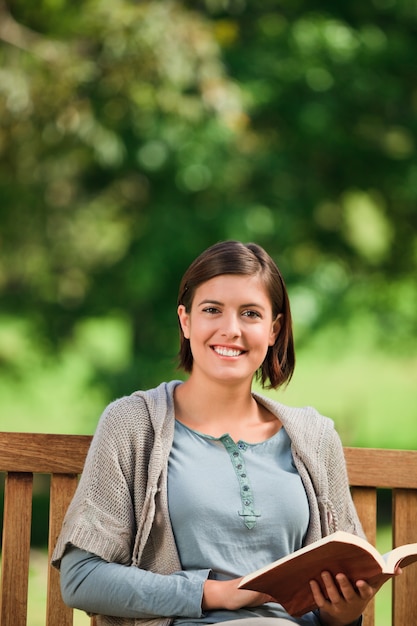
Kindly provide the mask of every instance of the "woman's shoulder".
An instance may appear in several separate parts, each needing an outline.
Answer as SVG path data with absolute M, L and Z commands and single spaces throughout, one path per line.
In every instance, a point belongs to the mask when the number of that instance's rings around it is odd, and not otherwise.
M 330 429 L 334 429 L 334 423 L 332 419 L 322 414 L 315 408 L 311 406 L 302 406 L 300 407 L 287 405 L 272 398 L 260 394 L 254 393 L 255 398 L 272 413 L 278 417 L 285 427 L 291 425 L 295 427 L 302 424 L 304 427 L 308 424 L 315 428 L 320 425 Z
M 134 430 L 146 428 L 158 429 L 158 425 L 162 426 L 165 422 L 174 416 L 173 406 L 173 392 L 179 381 L 172 381 L 168 382 L 164 382 L 154 388 L 145 390 L 138 390 L 129 395 L 122 396 L 114 400 L 107 405 L 102 414 L 99 422 L 99 426 L 109 429 L 116 428 L 119 432 L 121 429 Z
M 319 451 L 326 458 L 330 451 L 340 447 L 340 439 L 332 419 L 322 414 L 315 408 L 311 406 L 293 407 L 282 403 L 268 397 L 259 395 L 255 397 L 273 414 L 279 418 L 292 443 L 293 450 L 302 455 L 309 455 L 312 451 Z

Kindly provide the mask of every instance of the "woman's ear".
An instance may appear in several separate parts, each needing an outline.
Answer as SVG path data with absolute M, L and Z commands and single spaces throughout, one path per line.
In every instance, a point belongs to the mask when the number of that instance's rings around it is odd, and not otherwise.
M 177 311 L 178 316 L 181 328 L 186 339 L 189 339 L 190 335 L 189 330 L 190 316 L 186 309 L 184 305 L 179 305 Z
M 274 345 L 282 326 L 283 316 L 282 312 L 276 316 L 276 317 L 272 324 L 270 338 L 269 345 L 272 346 Z

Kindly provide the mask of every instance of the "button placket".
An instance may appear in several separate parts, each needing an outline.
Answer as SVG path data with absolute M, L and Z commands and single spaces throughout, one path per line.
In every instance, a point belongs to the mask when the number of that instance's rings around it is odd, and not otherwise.
M 242 510 L 237 513 L 242 517 L 247 528 L 251 529 L 255 527 L 257 519 L 261 514 L 254 509 L 254 498 L 250 482 L 247 475 L 245 461 L 242 452 L 247 451 L 248 445 L 242 441 L 235 443 L 231 437 L 226 436 L 220 439 L 228 452 L 238 479 L 242 506 Z

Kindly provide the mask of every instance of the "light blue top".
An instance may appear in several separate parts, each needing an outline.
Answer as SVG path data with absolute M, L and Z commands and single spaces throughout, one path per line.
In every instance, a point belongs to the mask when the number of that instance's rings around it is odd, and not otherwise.
M 263 442 L 252 444 L 241 441 L 235 442 L 227 433 L 217 438 L 197 432 L 176 421 L 174 439 L 168 465 L 168 497 L 170 516 L 183 569 L 187 572 L 210 568 L 210 578 L 221 580 L 242 576 L 300 548 L 309 524 L 309 506 L 303 485 L 293 462 L 290 439 L 283 427 L 274 436 Z M 175 620 L 175 625 L 186 624 L 209 623 L 254 616 L 271 617 L 289 617 L 280 605 L 271 603 L 255 609 L 241 609 L 233 613 L 224 610 L 210 611 L 197 620 L 193 618 Z M 295 623 L 316 624 L 315 617 L 311 614 Z
M 289 438 L 283 427 L 268 440 L 253 445 L 239 440 L 236 444 L 228 434 L 216 438 L 193 431 L 177 421 L 175 427 L 174 441 L 168 464 L 168 499 L 170 516 L 183 569 L 187 570 L 211 568 L 216 579 L 234 578 L 248 573 L 294 551 L 302 546 L 309 520 L 309 509 L 304 487 L 293 463 Z
M 283 427 L 269 440 L 255 444 L 240 441 L 235 443 L 228 434 L 216 438 L 196 432 L 176 421 L 174 439 L 168 463 L 168 493 L 170 517 L 183 570 L 168 577 L 114 563 L 107 563 L 97 556 L 76 548 L 70 549 L 63 558 L 61 566 L 61 584 L 66 602 L 101 614 L 137 617 L 156 615 L 178 615 L 174 626 L 211 623 L 245 617 L 284 617 L 300 625 L 317 626 L 320 622 L 312 612 L 298 619 L 290 617 L 279 604 L 271 603 L 259 607 L 234 611 L 219 610 L 201 613 L 202 585 L 208 576 L 220 580 L 242 576 L 301 547 L 309 522 L 309 507 L 303 485 L 294 465 L 288 436 Z

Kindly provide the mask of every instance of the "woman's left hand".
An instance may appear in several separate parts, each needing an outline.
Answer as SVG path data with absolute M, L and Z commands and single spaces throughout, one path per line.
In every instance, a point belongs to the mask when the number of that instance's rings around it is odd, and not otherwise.
M 341 573 L 334 576 L 328 572 L 321 572 L 322 583 L 326 593 L 326 597 L 316 579 L 309 582 L 310 584 L 314 599 L 320 611 L 320 619 L 323 626 L 347 626 L 355 623 L 359 619 L 370 600 L 374 597 L 381 585 L 374 587 L 369 584 L 364 580 L 357 580 L 354 586 L 345 575 Z

